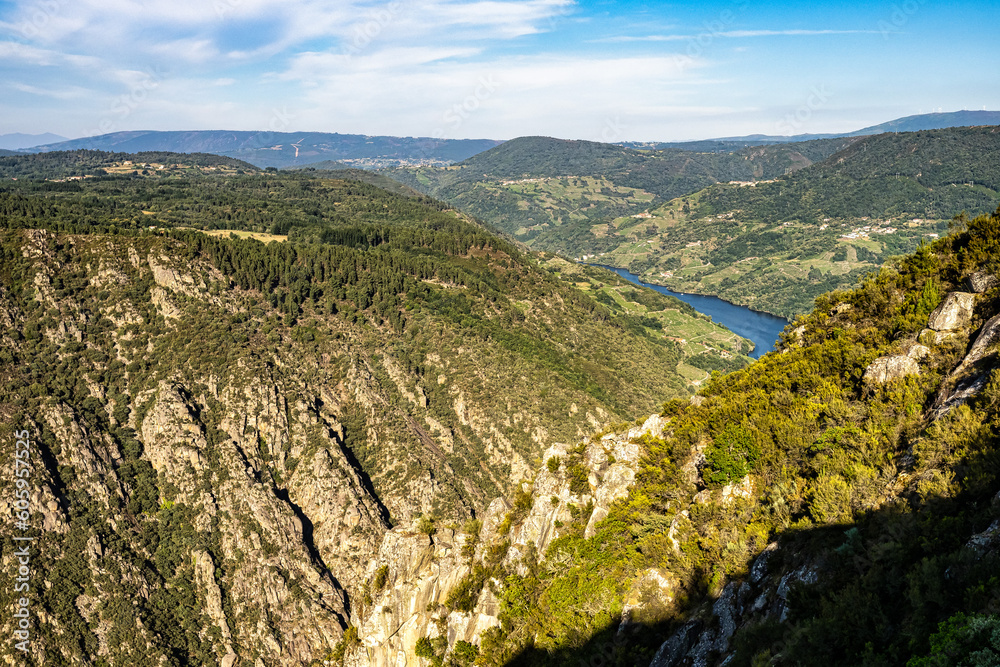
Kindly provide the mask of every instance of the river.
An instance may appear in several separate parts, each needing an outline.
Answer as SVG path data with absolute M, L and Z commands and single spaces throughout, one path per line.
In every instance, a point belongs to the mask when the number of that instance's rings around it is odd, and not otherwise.
M 727 302 L 714 296 L 709 296 L 674 292 L 662 286 L 643 282 L 634 274 L 625 269 L 602 265 L 597 265 L 614 272 L 632 283 L 651 288 L 663 294 L 675 297 L 689 304 L 699 312 L 711 317 L 713 321 L 726 327 L 738 335 L 752 341 L 755 345 L 755 349 L 749 356 L 756 359 L 773 350 L 775 343 L 788 322 L 786 319 Z

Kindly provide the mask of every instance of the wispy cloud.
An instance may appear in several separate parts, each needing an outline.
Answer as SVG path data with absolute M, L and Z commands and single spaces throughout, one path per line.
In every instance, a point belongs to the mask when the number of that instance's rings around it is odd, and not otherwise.
M 713 37 L 730 38 L 744 38 L 778 36 L 808 36 L 831 35 L 870 34 L 882 34 L 877 30 L 823 30 L 790 29 L 786 30 L 736 30 L 713 32 L 708 33 Z M 655 35 L 629 35 L 615 36 L 591 40 L 594 43 L 658 42 L 667 42 L 697 40 L 705 34 L 657 34 Z
M 12 83 L 10 88 L 29 94 L 61 100 L 71 100 L 80 99 L 93 94 L 91 90 L 76 86 L 54 90 L 26 84 L 22 83 Z

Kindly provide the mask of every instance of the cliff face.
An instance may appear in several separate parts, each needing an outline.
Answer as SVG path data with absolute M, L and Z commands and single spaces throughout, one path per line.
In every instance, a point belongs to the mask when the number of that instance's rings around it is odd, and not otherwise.
M 607 406 L 585 392 L 560 386 L 558 376 L 491 343 L 473 345 L 445 325 L 401 335 L 352 319 L 310 310 L 297 325 L 285 325 L 261 294 L 236 288 L 210 261 L 177 241 L 154 237 L 79 236 L 24 229 L 3 237 L 5 284 L 0 290 L 5 385 L 0 400 L 5 433 L 26 429 L 36 441 L 30 499 L 37 545 L 32 611 L 39 625 L 31 647 L 38 662 L 51 655 L 74 665 L 129 658 L 145 664 L 303 665 L 332 654 L 348 625 L 358 625 L 375 658 L 388 664 L 400 650 L 409 656 L 436 618 L 425 610 L 440 603 L 469 570 L 461 531 L 445 528 L 445 521 L 462 523 L 532 475 L 530 463 L 560 436 L 581 435 L 609 418 Z M 555 532 L 551 523 L 565 508 L 551 508 L 532 512 L 513 534 L 512 553 L 532 541 L 540 551 Z M 496 623 L 497 604 L 487 591 L 477 613 L 449 621 L 453 636 L 471 641 Z M 540 389 L 572 400 L 561 416 L 537 399 Z M 558 325 L 560 303 L 525 302 L 525 306 Z M 409 529 L 419 517 L 437 517 L 433 539 Z M 384 591 L 371 591 L 372 574 L 384 564 L 392 575 Z M 13 464 L 0 471 L 4 489 L 15 485 Z M 12 495 L 3 494 L 0 509 L 11 512 Z M 13 569 L 15 556 L 4 550 L 2 564 Z M 3 632 L 14 629 L 10 617 L 0 621 Z M 499 524 L 497 508 L 484 521 Z M 585 323 L 569 335 L 587 336 Z M 8 589 L 0 603 L 13 601 Z
M 542 465 L 522 485 L 514 505 L 504 497 L 494 499 L 478 523 L 460 528 L 439 528 L 430 536 L 411 527 L 397 527 L 387 532 L 377 556 L 367 567 L 371 601 L 357 618 L 359 644 L 349 651 L 345 664 L 354 667 L 422 664 L 415 650 L 420 639 L 438 640 L 437 656 L 452 658 L 459 641 L 479 645 L 489 629 L 500 630 L 501 596 L 506 573 L 524 576 L 536 568 L 552 541 L 569 532 L 582 532 L 592 536 L 596 523 L 607 516 L 612 503 L 626 495 L 635 477 L 642 449 L 638 440 L 644 436 L 659 436 L 667 422 L 654 414 L 641 425 L 572 446 L 556 443 L 545 451 Z

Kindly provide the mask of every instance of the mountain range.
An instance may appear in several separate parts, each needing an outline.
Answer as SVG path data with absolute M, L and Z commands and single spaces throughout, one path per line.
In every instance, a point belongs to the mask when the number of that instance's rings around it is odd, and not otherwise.
M 74 150 L 84 149 L 131 153 L 157 151 L 213 153 L 241 159 L 261 167 L 301 167 L 327 162 L 339 163 L 340 167 L 375 169 L 411 165 L 443 165 L 461 161 L 503 143 L 498 140 L 447 139 L 375 136 L 312 132 L 241 131 L 200 130 L 196 131 L 126 131 L 70 140 L 54 135 L 0 135 L 0 149 L 23 149 L 30 152 Z M 958 111 L 905 117 L 849 133 L 835 134 L 786 136 L 755 135 L 690 142 L 627 142 L 619 145 L 631 148 L 660 150 L 674 148 L 698 152 L 732 152 L 747 147 L 791 142 L 796 143 L 816 139 L 860 136 L 892 131 L 910 131 L 972 125 L 1000 125 L 1000 111 Z
M 732 152 L 695 152 L 678 149 L 638 150 L 612 145 L 529 137 L 514 140 L 448 168 L 425 167 L 397 169 L 387 173 L 411 187 L 445 200 L 535 248 L 627 269 L 647 280 L 680 291 L 715 295 L 740 304 L 789 317 L 809 311 L 814 298 L 825 291 L 848 287 L 891 255 L 909 252 L 947 230 L 950 217 L 963 211 L 973 215 L 993 210 L 1000 201 L 997 160 L 1000 155 L 1000 127 L 986 126 L 813 140 L 745 148 Z
M 349 167 L 376 168 L 409 164 L 448 164 L 463 160 L 501 143 L 493 140 L 447 139 L 375 136 L 314 132 L 269 132 L 205 130 L 201 131 L 125 131 L 37 146 L 26 152 L 42 152 L 76 150 L 82 149 L 133 153 L 155 151 L 190 153 L 212 153 L 244 160 L 260 167 L 292 167 L 333 160 Z
M 785 135 L 767 135 L 759 134 L 694 141 L 680 142 L 624 142 L 620 144 L 627 147 L 652 149 L 675 148 L 697 151 L 730 151 L 750 146 L 807 141 L 818 139 L 876 135 L 887 132 L 908 132 L 956 127 L 1000 125 L 1000 111 L 978 110 L 962 110 L 954 112 L 944 112 L 914 115 L 900 118 L 846 133 Z
M 786 331 L 776 351 L 749 365 L 746 344 L 674 300 L 549 253 L 526 251 L 447 204 L 396 185 L 394 193 L 345 173 L 264 171 L 230 157 L 76 152 L 3 158 L 0 186 L 0 431 L 7 443 L 0 507 L 28 518 L 0 525 L 4 539 L 30 538 L 28 597 L 0 586 L 0 604 L 30 617 L 29 661 L 36 664 L 289 665 L 619 666 L 901 664 L 916 667 L 996 664 L 1000 651 L 1000 434 L 1000 249 L 1000 213 L 959 219 L 936 240 L 888 262 L 854 289 L 825 294 Z M 781 219 L 787 188 L 808 220 L 829 179 L 846 206 L 868 206 L 867 172 L 880 192 L 893 168 L 918 167 L 908 178 L 934 193 L 967 176 L 956 162 L 932 170 L 936 158 L 965 146 L 973 175 L 988 161 L 988 129 L 877 136 L 848 145 L 842 173 L 829 161 L 799 171 L 813 176 L 745 203 L 760 220 Z M 26 558 L 13 548 L 0 552 L 1 565 L 12 573 Z M 725 190 L 687 200 L 692 212 L 730 193 Z M 961 199 L 920 200 L 919 206 L 950 206 Z M 13 612 L 0 620 L 10 637 L 17 629 Z M 10 641 L 0 655 L 25 660 Z

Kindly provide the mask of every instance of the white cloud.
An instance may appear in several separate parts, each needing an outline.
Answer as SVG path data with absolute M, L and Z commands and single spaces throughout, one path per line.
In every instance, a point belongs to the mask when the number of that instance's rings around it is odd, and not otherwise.
M 488 60 L 462 58 L 465 54 L 442 50 L 411 51 L 390 49 L 352 58 L 329 54 L 305 54 L 293 60 L 280 79 L 310 84 L 299 98 L 286 100 L 295 111 L 297 124 L 304 129 L 316 123 L 334 124 L 340 131 L 454 137 L 510 137 L 532 132 L 565 135 L 596 132 L 607 118 L 629 114 L 643 100 L 664 106 L 688 95 L 685 90 L 705 84 L 699 72 L 705 63 L 698 59 L 668 55 L 641 57 L 539 55 Z
M 661 34 L 637 36 L 631 35 L 617 36 L 591 40 L 596 43 L 658 42 L 689 41 L 715 37 L 728 38 L 743 38 L 777 36 L 809 36 L 832 35 L 871 34 L 881 34 L 880 31 L 866 30 L 823 30 L 790 29 L 786 30 L 743 30 L 721 31 L 708 31 L 698 34 Z
M 74 100 L 83 98 L 92 95 L 93 91 L 77 86 L 61 89 L 49 89 L 22 83 L 13 83 L 9 86 L 16 90 L 29 94 L 61 100 Z

